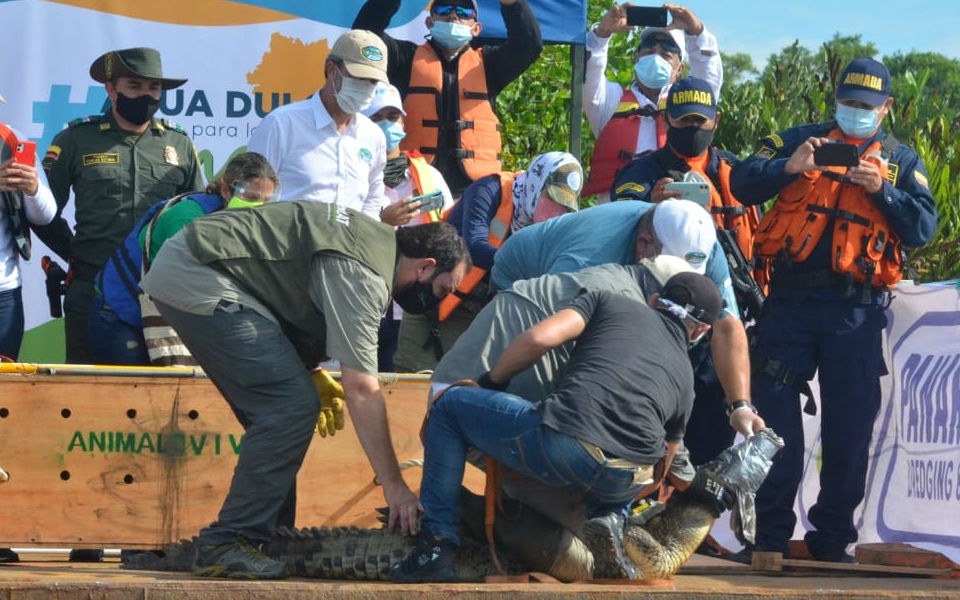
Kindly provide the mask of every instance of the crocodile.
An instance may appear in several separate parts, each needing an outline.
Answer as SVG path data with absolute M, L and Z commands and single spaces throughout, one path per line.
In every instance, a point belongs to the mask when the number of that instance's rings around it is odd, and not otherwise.
M 382 528 L 325 527 L 300 529 L 280 528 L 262 547 L 264 554 L 286 562 L 291 575 L 308 578 L 362 580 L 387 580 L 391 566 L 402 561 L 415 545 L 416 540 Z M 494 539 L 500 564 L 506 574 L 520 574 L 534 571 L 545 572 L 563 582 L 592 580 L 594 573 L 594 560 L 591 552 L 580 538 L 535 510 L 505 496 L 503 514 L 495 520 Z M 711 508 L 674 493 L 667 502 L 628 520 L 623 542 L 625 553 L 637 568 L 635 578 L 649 580 L 667 578 L 678 570 L 707 536 L 717 517 Z M 751 539 L 753 518 L 753 498 L 770 467 L 772 457 L 784 444 L 769 428 L 730 448 L 706 465 L 725 486 L 736 494 L 737 505 L 730 520 L 739 538 Z M 460 496 L 463 531 L 457 557 L 458 577 L 465 582 L 479 582 L 489 575 L 499 574 L 484 536 L 483 498 L 463 489 Z M 166 570 L 190 570 L 196 546 L 195 538 L 166 546 L 162 556 L 151 553 L 135 554 L 121 566 L 127 569 Z

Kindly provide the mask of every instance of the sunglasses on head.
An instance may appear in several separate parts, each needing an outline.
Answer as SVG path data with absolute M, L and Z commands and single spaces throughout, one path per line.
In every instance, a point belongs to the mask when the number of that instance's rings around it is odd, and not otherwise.
M 661 49 L 669 53 L 675 54 L 679 56 L 681 53 L 681 49 L 672 37 L 661 37 L 649 36 L 642 41 L 639 47 L 639 50 L 650 48 L 659 45 Z
M 477 11 L 475 9 L 468 7 L 459 5 L 447 4 L 434 4 L 432 8 L 433 14 L 444 17 L 448 16 L 455 12 L 456 17 L 462 20 L 471 19 L 475 19 L 477 15 Z

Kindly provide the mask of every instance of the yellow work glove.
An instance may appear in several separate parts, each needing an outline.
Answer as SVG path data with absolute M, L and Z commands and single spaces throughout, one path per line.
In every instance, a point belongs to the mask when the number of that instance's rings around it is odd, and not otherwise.
M 325 369 L 320 368 L 310 373 L 320 398 L 320 410 L 317 421 L 316 430 L 322 437 L 335 435 L 335 431 L 344 429 L 344 402 L 343 397 L 344 393 L 341 384 L 333 379 Z

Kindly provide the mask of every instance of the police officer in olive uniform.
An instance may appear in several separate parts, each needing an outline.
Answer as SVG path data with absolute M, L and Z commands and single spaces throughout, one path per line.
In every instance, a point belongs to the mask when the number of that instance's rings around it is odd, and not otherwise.
M 182 86 L 187 80 L 163 78 L 160 53 L 150 47 L 109 51 L 95 60 L 90 68 L 91 78 L 105 85 L 110 101 L 110 111 L 74 121 L 54 139 L 43 160 L 43 165 L 58 205 L 58 215 L 50 225 L 37 229 L 37 234 L 45 244 L 70 263 L 65 303 L 66 359 L 68 363 L 92 363 L 87 334 L 88 314 L 94 292 L 93 276 L 151 205 L 182 193 L 202 190 L 204 186 L 195 147 L 185 131 L 167 120 L 153 118 L 160 105 L 162 91 Z M 75 198 L 75 233 L 71 232 L 62 215 L 72 187 Z

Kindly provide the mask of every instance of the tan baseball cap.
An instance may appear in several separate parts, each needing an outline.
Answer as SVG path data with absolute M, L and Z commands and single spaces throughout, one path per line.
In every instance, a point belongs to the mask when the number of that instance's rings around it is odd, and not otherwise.
M 340 36 L 335 42 L 330 55 L 343 61 L 345 70 L 350 77 L 361 79 L 372 79 L 383 82 L 388 82 L 387 73 L 387 48 L 381 39 L 375 34 L 366 30 L 349 30 Z

